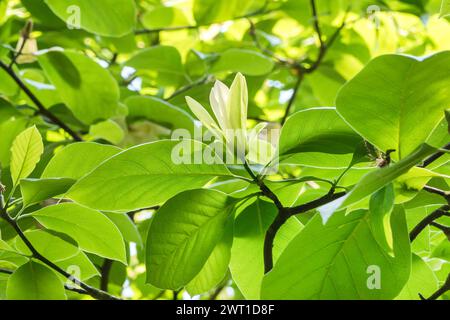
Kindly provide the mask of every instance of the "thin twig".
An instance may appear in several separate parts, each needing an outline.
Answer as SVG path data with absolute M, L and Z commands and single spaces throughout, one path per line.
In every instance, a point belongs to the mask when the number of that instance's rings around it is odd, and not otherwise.
M 447 277 L 446 281 L 442 287 L 440 288 L 427 299 L 428 300 L 436 300 L 448 291 L 450 290 L 450 273 Z
M 324 41 L 321 29 L 316 5 L 315 0 L 311 0 L 311 7 L 312 11 L 314 28 L 318 37 L 320 46 L 319 47 L 319 51 L 317 59 L 313 62 L 311 66 L 306 68 L 302 66 L 302 62 L 294 65 L 295 69 L 297 73 L 297 81 L 294 87 L 294 91 L 292 96 L 289 100 L 287 105 L 283 116 L 281 120 L 282 126 L 286 121 L 289 116 L 298 94 L 302 81 L 304 80 L 305 74 L 310 74 L 317 70 L 323 61 L 329 49 L 334 43 L 345 26 L 346 26 L 347 22 L 346 22 L 349 9 L 346 12 L 341 24 L 335 31 L 331 36 L 327 42 Z
M 294 86 L 292 95 L 289 100 L 284 113 L 283 117 L 281 121 L 281 125 L 284 125 L 286 121 L 290 114 L 290 112 L 294 104 L 296 99 L 302 83 L 304 79 L 304 73 L 300 72 L 297 77 L 297 80 Z
M 445 198 L 447 202 L 449 202 L 450 204 L 450 192 L 446 191 L 433 187 L 429 186 L 425 186 L 423 189 L 423 190 L 433 194 L 436 194 Z
M 41 102 L 31 91 L 25 84 L 17 75 L 12 68 L 11 68 L 2 61 L 0 59 L 0 66 L 3 70 L 9 74 L 9 75 L 33 102 L 37 107 L 40 114 L 46 117 L 65 131 L 76 141 L 82 141 L 81 137 L 74 131 L 56 116 L 46 108 Z
M 445 151 L 439 151 L 428 158 L 426 159 L 420 167 L 424 168 L 428 166 L 446 154 L 446 151 L 450 150 L 450 143 L 449 143 L 441 149 L 445 150 Z
M 410 241 L 413 242 L 422 231 L 429 225 L 436 220 L 442 217 L 447 214 L 447 213 L 450 209 L 450 205 L 445 205 L 434 211 L 429 215 L 419 222 L 410 233 Z
M 113 262 L 113 261 L 109 259 L 105 259 L 101 267 L 100 271 L 101 275 L 100 284 L 100 290 L 107 292 L 108 292 L 108 290 L 109 278 Z
M 77 288 L 73 288 L 73 287 L 66 284 L 65 283 L 64 287 L 66 290 L 78 293 L 79 294 L 83 294 L 88 295 L 88 294 L 85 290 Z M 13 271 L 8 269 L 2 268 L 0 268 L 0 273 L 7 274 L 7 275 L 11 275 L 15 272 Z
M 15 220 L 10 217 L 3 206 L 3 202 L 2 201 L 0 211 L 0 217 L 4 219 L 14 229 L 21 239 L 32 253 L 32 257 L 42 262 L 71 281 L 76 285 L 80 287 L 88 294 L 94 298 L 101 300 L 118 300 L 120 299 L 108 293 L 93 287 L 83 282 L 67 272 L 54 263 L 43 256 L 37 250 L 26 236 L 19 226 Z
M 212 81 L 213 77 L 209 75 L 207 75 L 203 77 L 194 82 L 191 83 L 177 90 L 164 100 L 168 101 L 174 98 L 179 95 L 184 93 L 197 86 L 199 86 L 209 82 Z

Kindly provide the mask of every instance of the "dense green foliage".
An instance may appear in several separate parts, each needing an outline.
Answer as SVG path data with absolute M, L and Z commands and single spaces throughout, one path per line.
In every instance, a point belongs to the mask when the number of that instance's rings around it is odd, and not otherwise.
M 0 299 L 192 299 L 398 299 L 450 299 L 450 161 L 450 17 L 450 1 L 432 0 L 180 0 L 0 0 Z

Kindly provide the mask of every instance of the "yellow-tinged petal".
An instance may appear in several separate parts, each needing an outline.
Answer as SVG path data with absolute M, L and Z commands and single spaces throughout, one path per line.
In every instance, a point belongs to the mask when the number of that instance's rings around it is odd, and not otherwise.
M 204 107 L 194 99 L 188 96 L 186 96 L 186 100 L 189 107 L 194 114 L 197 118 L 207 129 L 211 131 L 211 132 L 216 138 L 220 140 L 224 139 L 222 134 L 217 124 Z
M 235 78 L 230 88 L 230 91 L 227 102 L 228 121 L 230 129 L 236 130 L 237 146 L 238 150 L 246 150 L 247 145 L 246 128 L 247 113 L 248 101 L 248 93 L 247 84 L 244 76 L 240 73 L 238 73 Z
M 248 93 L 247 84 L 245 78 L 241 73 L 237 73 L 237 74 L 231 86 L 227 102 L 227 109 L 229 125 L 234 129 L 245 129 L 246 127 L 247 116 L 248 100 Z
M 198 102 L 192 98 L 188 96 L 186 96 L 186 101 L 190 109 L 200 122 L 209 129 L 212 129 L 213 127 L 217 127 L 217 124 L 204 107 Z

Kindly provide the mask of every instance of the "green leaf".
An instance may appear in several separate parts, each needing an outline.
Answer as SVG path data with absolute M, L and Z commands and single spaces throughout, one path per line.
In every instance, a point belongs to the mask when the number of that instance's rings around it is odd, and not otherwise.
M 289 159 L 285 160 L 308 166 L 323 166 L 326 164 L 332 164 L 334 159 L 341 159 L 337 164 L 346 166 L 352 160 L 352 155 L 361 143 L 362 139 L 348 126 L 336 112 L 335 108 L 313 108 L 298 112 L 289 118 L 283 127 L 280 138 L 279 153 L 283 159 L 287 156 L 291 156 L 298 153 L 303 153 L 294 159 Z
M 66 297 L 63 283 L 51 269 L 37 262 L 30 261 L 20 267 L 8 278 L 6 295 L 8 300 L 66 300 Z
M 450 1 L 448 0 L 442 0 L 441 8 L 440 13 L 440 17 L 445 17 L 449 15 L 450 15 Z
M 211 72 L 217 73 L 225 71 L 232 72 L 240 72 L 249 76 L 259 76 L 267 74 L 271 72 L 274 66 L 274 63 L 272 59 L 258 52 L 250 50 L 238 49 L 232 48 L 234 49 L 229 49 L 220 55 L 219 60 L 212 66 Z
M 83 252 L 75 245 L 66 241 L 59 237 L 48 232 L 40 230 L 25 231 L 26 236 L 36 249 L 40 253 L 45 257 L 63 269 L 70 273 L 71 269 L 75 268 L 80 271 L 77 277 L 83 281 L 99 274 L 97 270 L 93 264 Z M 31 252 L 22 240 L 17 236 L 15 239 L 15 246 L 18 251 L 26 255 L 31 255 Z M 57 274 L 64 281 L 68 280 L 64 276 Z
M 277 214 L 277 208 L 272 204 L 258 199 L 253 204 L 248 207 L 236 218 L 235 225 L 235 237 L 233 243 L 231 254 L 230 268 L 233 279 L 240 290 L 246 299 L 260 299 L 260 294 L 261 286 L 264 274 L 264 263 L 263 252 L 265 235 L 267 230 Z M 296 218 L 290 218 L 283 226 L 276 235 L 273 252 L 274 257 L 275 262 L 289 243 L 299 232 L 302 226 Z
M 215 247 L 208 259 L 200 271 L 195 277 L 186 287 L 186 289 L 189 293 L 192 296 L 205 293 L 216 287 L 218 285 L 223 281 L 228 270 L 228 266 L 230 261 L 231 249 L 233 238 L 233 234 L 232 221 L 230 220 L 223 237 Z
M 69 25 L 72 29 L 80 27 L 90 32 L 104 36 L 119 37 L 129 33 L 134 29 L 136 17 L 136 10 L 134 0 L 98 0 L 94 1 L 84 0 L 45 0 L 45 2 L 55 14 Z
M 29 206 L 40 202 L 56 196 L 64 194 L 76 181 L 72 179 L 62 178 L 53 178 L 49 179 L 21 179 L 21 189 L 23 200 L 23 204 L 25 208 Z
M 28 124 L 27 118 L 23 117 L 14 107 L 7 102 L 0 98 L 0 137 L 1 135 L 0 144 L 0 163 L 2 167 L 7 167 L 10 165 L 11 155 L 11 147 L 14 141 L 18 134 L 25 130 Z M 2 81 L 0 79 L 0 84 Z
M 154 81 L 155 84 L 164 86 L 165 85 L 177 85 L 184 79 L 185 75 L 180 53 L 175 47 L 158 45 L 140 51 L 130 58 L 124 65 L 136 69 L 138 74 L 143 75 Z
M 395 201 L 397 204 L 406 202 L 414 198 L 424 187 L 432 178 L 440 177 L 449 179 L 450 177 L 436 173 L 427 169 L 423 168 L 414 167 L 405 174 L 401 176 L 394 181 L 395 193 Z
M 347 195 L 319 208 L 319 211 L 325 222 L 332 214 L 338 210 L 343 209 L 365 198 L 374 193 L 392 181 L 406 173 L 417 164 L 435 151 L 435 149 L 427 145 L 423 145 L 416 151 L 400 161 L 387 167 L 381 168 L 366 174 Z
M 119 153 L 121 149 L 113 146 L 87 142 L 80 142 L 71 144 L 58 151 L 54 157 L 50 161 L 42 174 L 42 178 L 68 178 L 77 180 L 91 171 L 107 159 Z
M 147 282 L 159 288 L 176 290 L 188 284 L 200 271 L 207 261 L 216 246 L 223 236 L 226 229 L 227 222 L 233 211 L 236 200 L 230 198 L 226 195 L 218 191 L 202 189 L 183 192 L 167 201 L 156 214 L 148 233 L 146 257 L 147 275 Z
M 38 60 L 45 73 L 51 82 L 56 88 L 59 95 L 62 100 L 78 119 L 87 124 L 91 124 L 101 120 L 108 119 L 119 114 L 120 109 L 119 102 L 119 88 L 116 81 L 108 71 L 93 60 L 81 53 L 68 51 L 62 52 L 51 51 L 43 55 L 39 56 Z
M 419 300 L 421 299 L 419 295 L 420 294 L 425 297 L 431 296 L 438 288 L 438 281 L 434 273 L 430 268 L 424 260 L 415 254 L 412 254 L 412 268 L 411 275 L 407 283 L 403 289 L 400 293 L 396 298 L 398 300 Z
M 396 150 L 392 155 L 394 159 L 401 159 L 406 157 L 427 140 L 444 117 L 444 111 L 450 106 L 450 94 L 446 91 L 450 80 L 450 52 L 442 52 L 421 60 L 409 56 L 395 55 L 386 55 L 374 59 L 352 80 L 341 89 L 336 102 L 337 110 L 350 125 L 365 138 L 384 152 L 391 149 Z
M 408 232 L 403 208 L 397 207 L 391 215 L 391 221 L 393 244 L 393 257 L 376 242 L 370 226 L 370 214 L 364 210 L 355 211 L 347 215 L 343 211 L 333 216 L 325 226 L 319 216 L 315 216 L 289 245 L 282 254 L 272 271 L 265 276 L 262 287 L 262 299 L 389 299 L 393 299 L 398 295 L 409 278 L 411 267 L 411 256 Z
M 157 6 L 145 12 L 142 16 L 141 21 L 144 27 L 148 29 L 155 29 L 173 27 L 181 26 L 185 26 L 189 25 L 189 22 L 183 11 L 180 9 L 175 7 L 161 6 Z
M 89 134 L 95 139 L 103 139 L 110 142 L 114 144 L 119 144 L 124 138 L 124 132 L 120 125 L 116 122 L 112 120 L 105 120 L 107 121 L 100 122 L 95 124 L 90 127 Z
M 15 251 L 9 244 L 4 241 L 0 239 L 0 251 L 4 251 L 15 252 Z
M 67 196 L 75 201 L 92 208 L 107 211 L 128 211 L 155 206 L 167 200 L 182 191 L 200 188 L 216 176 L 226 176 L 231 175 L 227 168 L 216 158 L 213 164 L 195 163 L 199 156 L 203 158 L 203 154 L 207 152 L 206 146 L 198 142 L 189 140 L 177 141 L 165 140 L 133 147 L 115 156 L 104 162 L 89 174 L 80 180 L 72 187 Z
M 261 10 L 266 4 L 264 0 L 248 0 L 244 2 L 237 0 L 220 1 L 212 0 L 195 0 L 193 9 L 194 17 L 198 24 L 207 24 L 215 22 L 223 22 L 241 16 Z
M 76 241 L 81 249 L 87 252 L 93 253 L 103 257 L 108 258 L 122 262 L 126 265 L 126 254 L 123 239 L 117 227 L 106 217 L 100 212 L 72 203 L 65 203 L 44 208 L 33 213 L 32 216 L 41 224 L 48 229 L 67 234 Z
M 11 168 L 11 175 L 14 185 L 18 185 L 21 179 L 28 177 L 32 173 L 40 159 L 41 156 L 44 150 L 43 145 L 42 138 L 39 132 L 35 126 L 34 126 L 27 129 L 18 135 L 12 144 L 11 153 L 12 153 L 10 166 Z
M 140 96 L 134 96 L 127 99 L 125 102 L 129 110 L 128 118 L 133 120 L 145 119 L 164 126 L 170 129 L 186 129 L 190 132 L 194 132 L 194 119 L 185 111 L 163 100 L 154 97 Z
M 126 242 L 133 242 L 140 246 L 143 246 L 142 238 L 136 226 L 127 214 L 123 213 L 107 212 L 103 212 L 117 227 L 120 231 L 123 237 Z

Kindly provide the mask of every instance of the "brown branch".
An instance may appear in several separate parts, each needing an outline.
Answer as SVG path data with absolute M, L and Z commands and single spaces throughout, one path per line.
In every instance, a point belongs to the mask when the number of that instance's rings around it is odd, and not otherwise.
M 20 87 L 36 106 L 38 108 L 38 112 L 42 115 L 46 117 L 65 131 L 76 141 L 82 141 L 82 138 L 74 131 L 56 116 L 51 112 L 47 109 L 45 107 L 41 102 L 31 91 L 25 84 L 17 75 L 12 68 L 7 65 L 2 61 L 0 59 L 0 66 L 16 83 Z
M 100 290 L 107 292 L 108 292 L 108 290 L 109 278 L 113 262 L 113 261 L 109 259 L 105 259 L 101 267 L 100 271 L 101 275 L 100 284 Z
M 281 125 L 284 125 L 286 121 L 290 114 L 290 112 L 294 104 L 296 99 L 302 83 L 304 79 L 304 72 L 300 71 L 297 76 L 297 80 L 294 86 L 292 95 L 289 100 L 284 113 L 283 117 L 281 121 Z
M 310 67 L 306 68 L 302 66 L 302 62 L 294 65 L 298 78 L 296 83 L 294 87 L 294 91 L 292 96 L 289 100 L 282 118 L 281 122 L 282 126 L 286 121 L 289 115 L 297 97 L 301 84 L 306 74 L 310 74 L 317 70 L 323 61 L 329 49 L 334 43 L 337 39 L 339 35 L 346 25 L 347 16 L 349 11 L 348 9 L 346 13 L 341 24 L 335 31 L 331 36 L 327 42 L 324 41 L 321 29 L 316 5 L 315 0 L 310 0 L 313 18 L 314 28 L 319 39 L 320 46 L 319 47 L 319 53 L 317 58 Z
M 446 281 L 442 287 L 440 288 L 427 299 L 425 300 L 436 300 L 448 291 L 450 290 L 450 273 L 447 277 Z
M 434 211 L 429 215 L 424 218 L 423 220 L 418 223 L 410 233 L 410 241 L 413 242 L 417 237 L 425 228 L 436 220 L 446 215 L 450 209 L 450 205 L 445 205 Z
M 256 183 L 263 194 L 265 196 L 271 200 L 275 204 L 279 211 L 284 209 L 284 207 L 279 199 L 271 189 L 264 183 L 263 179 L 262 179 L 254 174 L 252 170 L 246 161 L 244 161 L 244 167 L 251 177 L 254 182 L 255 183 Z
M 424 168 L 428 166 L 446 154 L 446 152 L 444 151 L 440 151 L 436 153 L 427 158 L 420 167 Z M 450 150 L 450 143 L 447 144 L 447 145 L 442 148 L 442 149 L 447 151 Z
M 3 201 L 4 200 L 0 199 L 0 217 L 4 219 L 16 232 L 31 252 L 32 253 L 32 257 L 42 262 L 71 281 L 76 285 L 80 287 L 88 294 L 94 298 L 101 300 L 119 300 L 119 298 L 113 296 L 108 293 L 101 290 L 95 288 L 81 281 L 61 268 L 57 265 L 40 254 L 32 244 L 21 229 L 15 220 L 10 217 L 6 210 L 3 206 Z
M 436 222 L 431 222 L 430 225 L 442 231 L 447 237 L 447 239 L 450 235 L 450 227 L 446 226 Z
M 74 292 L 81 294 L 83 294 L 88 295 L 88 294 L 85 290 L 71 287 L 66 284 L 65 283 L 64 287 L 66 290 Z M 0 273 L 7 274 L 7 275 L 11 275 L 15 272 L 13 271 L 8 269 L 2 268 L 0 268 Z
M 290 208 L 285 208 L 281 209 L 275 219 L 272 223 L 267 231 L 265 236 L 264 247 L 264 265 L 265 273 L 268 273 L 273 267 L 273 246 L 276 234 L 288 219 L 294 215 L 308 212 L 312 210 L 316 209 L 345 195 L 347 192 L 334 193 L 336 189 L 332 188 L 329 193 L 322 197 L 302 205 Z

